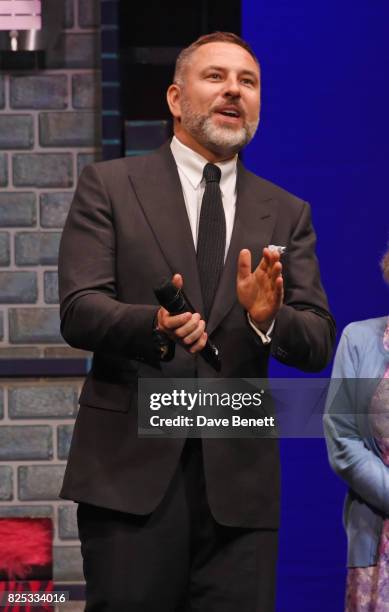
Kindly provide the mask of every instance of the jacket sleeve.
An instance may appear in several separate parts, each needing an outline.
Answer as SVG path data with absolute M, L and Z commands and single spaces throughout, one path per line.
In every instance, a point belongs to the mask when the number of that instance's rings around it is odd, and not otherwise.
M 285 289 L 284 302 L 276 318 L 271 350 L 274 357 L 285 364 L 306 371 L 314 372 L 323 369 L 331 359 L 336 333 L 335 323 L 329 311 L 327 299 L 321 283 L 318 263 L 315 253 L 316 237 L 311 221 L 310 207 L 307 203 L 303 203 L 302 211 L 294 228 L 287 246 L 287 264 L 284 277 L 284 285 Z
M 324 420 L 324 428 L 330 465 L 337 474 L 346 482 L 349 487 L 367 503 L 385 515 L 389 515 L 389 471 L 387 467 L 377 455 L 365 445 L 358 423 L 357 412 L 361 409 L 357 406 L 360 399 L 360 387 L 357 382 L 359 356 L 355 346 L 348 336 L 348 328 L 346 328 L 341 338 L 335 359 L 331 383 L 327 399 Z M 368 411 L 368 398 L 366 403 L 362 410 Z M 376 383 L 372 380 L 372 390 Z M 365 397 L 371 397 L 368 392 Z M 368 380 L 363 382 L 368 385 Z
M 109 198 L 95 166 L 93 165 L 85 168 L 81 175 L 63 232 L 59 252 L 59 283 L 61 332 L 65 340 L 72 346 L 86 350 L 107 352 L 134 359 L 156 361 L 155 349 L 152 337 L 153 322 L 158 306 L 139 304 L 128 304 L 118 301 L 116 293 L 115 266 L 115 222 Z

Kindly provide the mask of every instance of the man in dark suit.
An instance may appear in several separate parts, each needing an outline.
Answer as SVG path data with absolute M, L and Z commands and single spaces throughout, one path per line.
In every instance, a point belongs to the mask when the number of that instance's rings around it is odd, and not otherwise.
M 330 359 L 335 331 L 321 283 L 314 250 L 315 242 L 308 205 L 280 188 L 246 171 L 235 155 L 252 137 L 259 121 L 260 79 L 258 62 L 248 45 L 235 35 L 218 33 L 201 38 L 182 52 L 177 62 L 175 78 L 168 91 L 168 103 L 174 119 L 174 139 L 150 156 L 99 163 L 88 167 L 82 173 L 62 238 L 59 267 L 62 334 L 72 346 L 94 351 L 93 365 L 84 385 L 61 496 L 79 502 L 78 517 L 87 588 L 87 610 L 143 611 L 266 612 L 274 610 L 274 587 L 279 511 L 279 450 L 275 439 L 146 439 L 137 436 L 137 382 L 140 377 L 216 377 L 213 368 L 198 355 L 209 337 L 222 355 L 221 378 L 266 378 L 270 352 L 283 363 L 308 371 L 319 371 Z M 182 289 L 193 312 L 172 316 L 157 304 L 153 289 L 166 276 Z M 279 251 L 266 248 L 271 244 L 288 247 L 281 264 Z

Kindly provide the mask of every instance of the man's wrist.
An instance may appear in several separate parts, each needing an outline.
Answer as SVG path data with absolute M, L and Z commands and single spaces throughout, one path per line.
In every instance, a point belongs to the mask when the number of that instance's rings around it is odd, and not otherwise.
M 158 311 L 154 318 L 152 334 L 155 347 L 159 360 L 164 362 L 172 360 L 175 354 L 175 342 L 168 337 L 163 331 L 159 329 L 158 324 Z

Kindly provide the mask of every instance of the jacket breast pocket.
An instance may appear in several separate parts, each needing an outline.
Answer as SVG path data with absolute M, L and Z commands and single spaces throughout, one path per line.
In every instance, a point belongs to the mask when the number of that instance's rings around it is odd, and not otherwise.
M 135 398 L 137 390 L 137 380 L 131 381 L 121 382 L 97 379 L 90 373 L 85 382 L 79 400 L 80 406 L 85 405 L 102 409 L 119 412 L 128 412 L 132 403 Z

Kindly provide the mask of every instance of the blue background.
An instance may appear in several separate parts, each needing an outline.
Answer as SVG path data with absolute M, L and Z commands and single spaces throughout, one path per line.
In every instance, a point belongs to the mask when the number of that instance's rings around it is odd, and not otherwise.
M 242 0 L 242 36 L 249 41 L 260 60 L 262 69 L 262 112 L 259 133 L 244 155 L 246 165 L 256 173 L 275 182 L 311 203 L 314 223 L 318 237 L 317 250 L 321 265 L 322 277 L 337 324 L 339 334 L 348 322 L 382 315 L 389 312 L 389 292 L 382 280 L 378 263 L 387 246 L 389 235 L 387 181 L 389 167 L 389 2 L 382 0 L 328 0 L 318 3 L 306 0 Z M 329 469 L 323 440 L 283 440 L 281 448 L 283 473 L 282 519 L 277 606 L 278 612 L 334 612 L 343 610 L 346 550 L 346 543 L 341 521 L 344 486 Z M 273 362 L 272 376 L 302 375 Z

